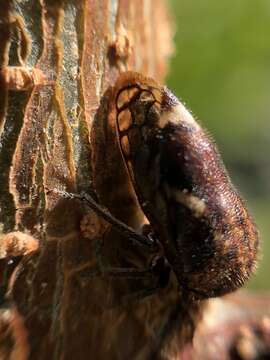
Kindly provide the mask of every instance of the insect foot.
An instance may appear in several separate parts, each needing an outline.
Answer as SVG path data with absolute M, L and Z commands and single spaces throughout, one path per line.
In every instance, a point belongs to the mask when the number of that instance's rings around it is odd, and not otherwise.
M 132 72 L 122 73 L 115 86 L 113 98 L 115 109 L 117 136 L 121 153 L 139 202 L 163 248 L 167 260 L 174 272 L 183 291 L 193 292 L 197 298 L 208 298 L 222 295 L 241 287 L 255 270 L 258 247 L 258 235 L 256 227 L 243 202 L 232 185 L 216 146 L 213 142 L 180 101 L 165 87 L 159 85 L 153 80 Z

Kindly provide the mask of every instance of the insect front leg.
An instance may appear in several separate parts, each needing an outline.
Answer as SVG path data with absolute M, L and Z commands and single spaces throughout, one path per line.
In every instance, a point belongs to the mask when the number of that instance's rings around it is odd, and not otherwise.
M 93 210 L 101 217 L 115 228 L 119 232 L 126 235 L 129 240 L 141 245 L 145 246 L 151 249 L 155 248 L 156 244 L 149 238 L 136 232 L 136 231 L 121 221 L 117 219 L 111 214 L 109 210 L 104 207 L 94 200 L 94 198 L 88 194 L 84 193 L 79 194 L 67 192 L 66 191 L 53 189 L 46 192 L 53 192 L 67 199 L 76 199 L 80 201 Z
M 110 223 L 115 230 L 124 235 L 127 240 L 132 242 L 140 246 L 144 246 L 148 248 L 151 253 L 157 254 L 160 250 L 157 239 L 156 239 L 152 230 L 151 226 L 147 224 L 142 226 L 142 234 L 138 233 L 134 230 L 121 221 L 115 218 L 109 211 L 109 210 L 97 203 L 92 196 L 84 193 L 80 194 L 72 193 L 64 191 L 56 190 L 52 191 L 56 193 L 67 199 L 77 199 L 81 201 L 97 213 L 101 217 L 109 223 Z M 154 267 L 156 266 L 152 265 L 146 270 L 142 270 L 127 268 L 126 274 L 129 278 L 130 274 L 134 273 L 134 276 L 139 276 L 139 274 L 143 274 L 151 272 Z M 97 254 L 100 260 L 102 254 L 102 250 L 104 246 L 104 237 L 99 242 L 97 249 Z M 125 272 L 123 268 L 115 269 L 115 273 L 125 275 Z M 111 272 L 113 275 L 113 271 L 109 270 L 108 272 Z M 101 261 L 101 265 L 103 268 L 102 263 Z

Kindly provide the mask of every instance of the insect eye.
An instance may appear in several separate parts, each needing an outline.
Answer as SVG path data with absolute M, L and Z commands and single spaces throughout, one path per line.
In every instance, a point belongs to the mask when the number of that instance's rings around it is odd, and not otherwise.
M 156 101 L 154 97 L 154 94 L 152 92 L 148 91 L 142 91 L 140 95 L 139 100 L 142 102 L 152 102 L 154 103 Z

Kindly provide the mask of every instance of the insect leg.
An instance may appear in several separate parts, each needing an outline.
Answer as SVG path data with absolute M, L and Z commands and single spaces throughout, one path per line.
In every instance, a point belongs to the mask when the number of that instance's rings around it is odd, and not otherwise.
M 70 199 L 78 199 L 84 203 L 93 210 L 105 220 L 109 223 L 117 230 L 121 233 L 126 235 L 130 239 L 141 245 L 147 246 L 148 247 L 153 248 L 157 245 L 154 241 L 147 237 L 138 233 L 133 229 L 121 221 L 117 219 L 110 213 L 108 209 L 97 203 L 93 198 L 93 197 L 88 194 L 84 193 L 79 194 L 66 192 L 67 191 L 57 190 L 48 190 L 58 194 L 65 198 Z
M 113 305 L 109 306 L 109 309 L 114 309 L 120 307 L 129 305 L 135 302 L 138 302 L 146 298 L 147 297 L 154 295 L 159 289 L 160 291 L 160 287 L 156 286 L 158 287 L 148 288 L 149 289 L 146 288 L 130 293 L 127 295 L 122 296 L 117 304 L 111 304 Z

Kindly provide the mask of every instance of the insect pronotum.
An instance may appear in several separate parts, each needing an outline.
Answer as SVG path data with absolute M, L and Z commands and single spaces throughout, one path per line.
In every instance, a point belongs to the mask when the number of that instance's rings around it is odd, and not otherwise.
M 121 75 L 114 88 L 114 103 L 116 111 L 116 126 L 120 149 L 140 205 L 163 249 L 166 258 L 183 288 L 190 289 L 204 298 L 222 295 L 241 287 L 255 269 L 258 246 L 258 235 L 257 230 L 242 200 L 231 183 L 215 144 L 178 99 L 165 87 L 159 85 L 153 80 L 131 71 Z

